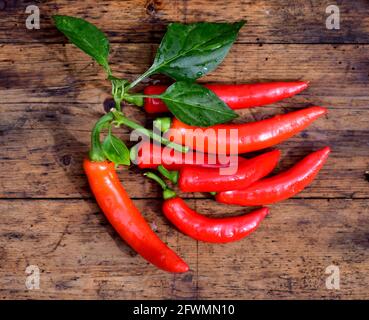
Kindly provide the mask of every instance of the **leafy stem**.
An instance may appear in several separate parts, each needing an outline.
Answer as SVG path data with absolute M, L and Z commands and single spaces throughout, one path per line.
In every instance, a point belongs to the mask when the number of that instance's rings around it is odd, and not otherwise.
M 156 73 L 163 73 L 177 80 L 189 80 L 193 81 L 209 72 L 217 67 L 219 63 L 223 60 L 235 40 L 240 28 L 246 23 L 243 21 L 231 24 L 201 23 L 185 25 L 177 23 L 173 23 L 168 26 L 167 31 L 158 49 L 154 62 L 148 70 L 129 85 L 130 89 L 147 77 Z M 197 39 L 191 41 L 188 39 Z M 203 58 L 207 55 L 207 59 Z M 195 65 L 193 61 L 197 62 Z
M 92 131 L 91 136 L 91 147 L 90 151 L 89 156 L 92 161 L 97 161 L 97 162 L 106 160 L 106 157 L 103 150 L 100 139 L 100 136 L 102 129 L 106 128 L 111 122 L 114 118 L 113 114 L 111 113 L 107 113 L 97 121 Z
M 110 77 L 112 77 L 112 71 L 108 63 L 107 63 L 103 65 L 104 70 L 105 70 L 109 80 Z
M 121 103 L 124 98 L 126 91 L 126 87 L 128 83 L 128 81 L 126 80 L 117 78 L 111 75 L 107 78 L 110 80 L 111 80 L 112 86 L 112 95 L 114 99 L 115 103 L 115 108 L 120 111 L 121 109 Z
M 188 151 L 188 147 L 176 144 L 171 141 L 152 131 L 147 129 L 133 121 L 125 117 L 122 112 L 121 112 L 117 110 L 111 110 L 111 112 L 114 116 L 114 121 L 113 123 L 118 126 L 123 125 L 124 125 L 132 129 L 137 130 L 146 136 L 149 137 L 155 141 L 174 149 L 175 150 L 180 152 L 185 153 Z
M 131 83 L 128 85 L 127 89 L 129 90 L 136 86 L 139 83 L 146 78 L 154 73 L 155 73 L 156 70 L 152 70 L 151 68 L 149 69 L 137 78 Z
M 117 164 L 129 164 L 129 151 L 125 144 L 110 131 L 102 144 L 100 140 L 100 134 L 103 128 L 111 127 L 112 122 L 118 125 L 123 124 L 144 134 L 152 139 L 181 152 L 187 152 L 188 148 L 174 143 L 162 137 L 161 135 L 147 129 L 125 117 L 121 111 L 121 104 L 123 100 L 143 107 L 145 97 L 158 98 L 164 101 L 168 108 L 176 118 L 185 123 L 194 126 L 207 127 L 232 120 L 237 116 L 233 111 L 210 90 L 194 83 L 195 80 L 213 70 L 222 62 L 236 39 L 240 28 L 244 25 L 244 21 L 233 23 L 196 23 L 190 24 L 170 23 L 158 49 L 153 63 L 149 69 L 131 83 L 126 80 L 113 76 L 109 63 L 110 45 L 108 38 L 100 29 L 87 21 L 79 18 L 62 15 L 53 16 L 56 27 L 74 44 L 102 66 L 112 84 L 112 93 L 115 103 L 115 109 L 98 120 L 91 134 L 92 147 L 90 153 L 91 160 L 102 161 L 107 159 Z M 147 96 L 128 92 L 135 86 L 144 79 L 151 75 L 157 73 L 164 74 L 176 80 L 162 95 Z M 167 121 L 164 127 L 169 126 Z
M 160 98 L 176 118 L 185 123 L 193 126 L 208 127 L 216 124 L 228 122 L 238 116 L 210 90 L 194 83 L 195 80 L 213 70 L 222 62 L 236 39 L 240 28 L 244 25 L 244 21 L 233 23 L 198 23 L 188 24 L 170 23 L 157 51 L 153 64 L 141 75 L 131 83 L 126 80 L 114 77 L 109 63 L 110 43 L 103 31 L 87 21 L 74 17 L 57 15 L 53 17 L 56 27 L 75 45 L 86 53 L 102 66 L 107 74 L 109 79 L 112 83 L 112 93 L 115 103 L 116 110 L 121 111 L 121 102 L 124 100 L 135 105 L 142 106 L 144 102 L 144 95 L 128 93 L 131 89 L 144 79 L 153 74 L 162 73 L 178 81 L 172 85 L 161 96 L 152 96 L 152 98 Z
M 132 82 L 128 87 L 128 89 L 131 89 L 143 80 L 153 74 L 157 73 L 157 72 L 160 68 L 169 64 L 175 60 L 186 55 L 189 52 L 195 48 L 191 48 L 186 51 L 184 51 L 179 54 L 178 55 L 171 58 L 163 61 L 162 63 L 157 65 L 155 64 L 154 64 L 146 71 Z
M 163 196 L 164 200 L 167 200 L 176 197 L 176 194 L 174 190 L 170 189 L 164 181 L 159 176 L 152 172 L 148 172 L 143 175 L 146 176 L 146 177 L 153 180 L 159 184 L 163 190 Z
M 172 183 L 177 184 L 178 182 L 179 176 L 179 172 L 177 171 L 170 171 L 163 166 L 161 165 L 159 165 L 157 169 L 160 173 L 163 176 L 172 182 Z
M 144 102 L 143 98 L 145 97 L 139 95 L 125 94 L 123 98 L 123 100 L 124 100 L 129 103 L 141 107 L 143 106 Z

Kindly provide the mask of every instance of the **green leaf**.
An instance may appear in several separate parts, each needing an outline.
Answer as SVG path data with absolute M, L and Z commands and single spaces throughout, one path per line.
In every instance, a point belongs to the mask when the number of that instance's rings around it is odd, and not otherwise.
M 108 71 L 109 70 L 108 61 L 109 50 L 110 48 L 108 39 L 102 31 L 92 24 L 82 19 L 69 16 L 58 15 L 54 15 L 53 17 L 56 27 L 75 45 L 89 55 L 101 65 Z
M 237 37 L 239 30 L 246 22 L 243 21 L 232 24 L 226 23 L 197 23 L 185 25 L 178 23 L 174 23 L 170 24 L 157 52 L 153 65 L 149 70 L 147 74 L 159 73 L 163 73 L 177 80 L 194 80 L 214 70 L 223 60 Z
M 129 150 L 122 140 L 121 140 L 109 132 L 109 133 L 104 140 L 102 144 L 102 146 L 105 156 L 111 161 L 118 165 L 120 164 L 125 165 L 130 165 L 130 152 Z
M 171 85 L 160 97 L 165 103 L 174 116 L 181 121 L 189 125 L 205 127 L 227 122 L 237 117 L 237 114 L 231 109 L 210 90 L 198 84 L 189 82 L 180 81 Z

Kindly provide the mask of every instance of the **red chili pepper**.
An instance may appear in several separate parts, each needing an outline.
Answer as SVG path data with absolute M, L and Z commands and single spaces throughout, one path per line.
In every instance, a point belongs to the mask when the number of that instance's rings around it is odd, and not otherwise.
M 144 174 L 149 178 L 154 180 L 162 186 L 164 202 L 162 207 L 164 215 L 182 232 L 196 240 L 215 243 L 224 243 L 236 241 L 245 237 L 256 229 L 269 212 L 268 208 L 263 208 L 246 215 L 226 218 L 209 218 L 202 215 L 189 208 L 181 198 L 177 197 L 175 192 L 169 188 L 161 178 L 152 172 Z
M 221 192 L 216 195 L 216 200 L 223 203 L 247 206 L 254 206 L 270 204 L 287 199 L 302 191 L 307 186 L 311 183 L 322 167 L 327 159 L 330 152 L 330 147 L 326 147 L 318 151 L 312 153 L 288 170 L 282 173 L 269 178 L 266 178 L 256 182 L 252 185 L 245 189 Z
M 195 150 L 205 152 L 215 152 L 219 154 L 239 153 L 240 154 L 262 149 L 275 145 L 291 137 L 304 129 L 315 120 L 327 112 L 326 108 L 315 106 L 256 122 L 240 124 L 225 124 L 217 125 L 207 128 L 202 128 L 190 126 L 183 123 L 176 119 L 174 119 L 170 129 L 166 132 L 165 136 L 172 141 L 189 147 Z M 239 134 L 236 136 L 232 134 L 232 129 Z
M 135 162 L 141 169 L 156 168 L 160 165 L 164 166 L 167 170 L 178 170 L 186 166 L 199 167 L 218 168 L 227 167 L 234 162 L 241 163 L 247 159 L 235 156 L 210 155 L 197 152 L 191 152 L 183 153 L 170 148 L 164 148 L 159 145 L 150 143 L 145 141 L 140 143 L 133 151 L 132 156 L 135 160 Z
M 174 225 L 183 233 L 196 240 L 215 243 L 224 243 L 237 241 L 247 236 L 256 229 L 269 212 L 269 208 L 262 208 L 241 216 L 222 218 L 209 218 L 202 215 L 189 208 L 181 198 L 176 197 L 164 201 L 162 208 L 164 214 L 168 219 Z
M 240 84 L 234 85 L 214 84 L 206 85 L 204 86 L 211 90 L 232 109 L 239 109 L 260 106 L 273 103 L 286 98 L 291 97 L 302 91 L 308 87 L 308 82 L 301 82 L 278 82 L 249 84 Z M 162 100 L 153 98 L 145 98 L 144 109 L 149 113 L 168 112 L 168 109 Z M 168 86 L 158 85 L 148 86 L 144 89 L 144 95 L 157 95 L 161 94 L 166 90 Z
M 189 270 L 188 265 L 180 258 L 165 244 L 160 239 L 153 231 L 130 199 L 119 180 L 114 167 L 114 163 L 105 162 L 94 162 L 84 159 L 84 169 L 88 178 L 89 183 L 97 202 L 107 218 L 114 228 L 125 241 L 138 253 L 144 258 L 161 269 L 171 272 L 185 272 Z
M 280 150 L 274 150 L 245 161 L 238 166 L 235 173 L 228 173 L 221 174 L 220 169 L 210 168 L 183 167 L 180 171 L 179 178 L 179 187 L 182 192 L 216 192 L 230 190 L 243 189 L 267 175 L 274 169 L 278 162 L 280 157 Z

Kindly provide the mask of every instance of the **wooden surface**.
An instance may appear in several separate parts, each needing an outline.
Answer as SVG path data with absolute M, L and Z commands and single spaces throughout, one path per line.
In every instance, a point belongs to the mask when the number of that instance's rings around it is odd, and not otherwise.
M 341 30 L 325 29 L 325 9 L 330 1 L 171 1 L 98 1 L 59 1 L 39 2 L 42 17 L 40 30 L 27 30 L 24 26 L 26 1 L 0 1 L 0 286 L 0 299 L 42 298 L 123 299 L 213 299 L 334 298 L 338 299 L 369 298 L 369 183 L 365 173 L 369 168 L 369 3 L 365 1 L 336 1 L 341 10 Z M 277 171 L 288 167 L 308 153 L 325 145 L 333 147 L 332 156 L 313 184 L 294 198 L 271 207 L 272 212 L 257 232 L 240 242 L 226 245 L 213 245 L 196 242 L 179 233 L 160 214 L 160 190 L 153 184 L 145 180 L 138 169 L 121 169 L 119 174 L 129 193 L 158 234 L 189 263 L 192 271 L 183 275 L 171 275 L 155 269 L 138 256 L 116 235 L 99 210 L 90 194 L 80 163 L 88 149 L 90 128 L 109 103 L 109 85 L 99 67 L 65 40 L 51 25 L 50 16 L 55 13 L 75 15 L 89 19 L 105 30 L 112 42 L 112 62 L 115 72 L 132 80 L 149 66 L 168 22 L 221 21 L 248 20 L 230 54 L 216 71 L 201 80 L 208 82 L 248 82 L 303 79 L 312 81 L 310 88 L 298 96 L 271 106 L 242 111 L 239 121 L 252 121 L 314 104 L 328 106 L 329 114 L 306 130 L 280 146 L 284 156 Z M 185 195 L 190 206 L 210 216 L 240 214 L 248 209 L 217 204 L 203 194 Z M 25 288 L 25 270 L 28 265 L 37 265 L 41 270 L 40 289 L 30 291 Z M 330 265 L 338 265 L 341 277 L 340 290 L 327 290 L 325 269 Z M 149 126 L 152 120 L 136 107 L 125 107 L 126 114 Z M 121 129 L 121 136 L 128 142 L 130 131 Z M 163 77 L 155 77 L 163 82 L 168 81 Z

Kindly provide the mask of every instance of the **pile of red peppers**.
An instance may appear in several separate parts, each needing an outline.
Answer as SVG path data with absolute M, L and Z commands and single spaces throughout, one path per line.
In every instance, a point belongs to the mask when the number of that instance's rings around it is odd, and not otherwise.
M 272 147 L 299 133 L 328 111 L 324 107 L 314 106 L 255 122 L 236 124 L 225 121 L 207 126 L 197 126 L 181 119 L 185 113 L 172 97 L 167 101 L 168 86 L 152 85 L 145 87 L 143 95 L 125 93 L 139 80 L 129 83 L 113 77 L 108 66 L 92 46 L 85 46 L 89 41 L 96 46 L 95 39 L 90 40 L 87 31 L 83 39 L 79 45 L 74 25 L 78 25 L 78 33 L 85 28 L 90 33 L 96 31 L 82 19 L 61 16 L 55 18 L 57 26 L 70 40 L 100 63 L 108 73 L 108 78 L 112 81 L 114 98 L 117 103 L 116 108 L 102 117 L 97 123 L 92 134 L 90 156 L 84 160 L 83 166 L 96 201 L 113 227 L 127 244 L 148 261 L 163 270 L 170 272 L 186 272 L 190 267 L 156 235 L 134 204 L 123 187 L 116 172 L 116 165 L 125 164 L 124 155 L 125 145 L 111 133 L 111 124 L 119 125 L 123 124 L 146 133 L 151 138 L 151 142 L 143 142 L 131 149 L 130 156 L 140 168 L 155 170 L 159 173 L 145 172 L 147 177 L 156 181 L 163 191 L 162 213 L 179 231 L 196 240 L 214 243 L 225 243 L 241 240 L 255 230 L 270 211 L 266 206 L 293 197 L 311 183 L 326 161 L 330 151 L 329 146 L 308 155 L 286 171 L 270 175 L 279 162 L 281 152 L 277 149 L 269 150 L 248 159 L 244 154 Z M 206 85 L 200 90 L 210 90 L 199 100 L 216 95 L 216 103 L 223 103 L 230 111 L 267 105 L 295 95 L 308 87 L 307 81 L 227 85 Z M 168 185 L 164 178 L 176 185 L 183 192 L 202 192 L 211 193 L 219 203 L 244 206 L 260 206 L 261 208 L 240 216 L 220 218 L 207 217 L 190 208 Z M 158 119 L 164 135 L 160 141 L 166 148 L 157 143 L 157 136 L 124 117 L 120 110 L 120 104 L 122 100 L 144 107 L 145 111 L 152 114 L 171 111 L 176 117 Z M 158 70 L 179 81 L 178 71 L 191 77 L 190 68 L 184 72 L 161 66 Z M 192 33 L 201 28 L 214 28 L 215 32 L 221 32 L 226 26 L 198 25 L 189 25 Z M 108 127 L 109 131 L 104 143 L 100 144 L 100 132 Z M 220 174 L 220 169 L 236 167 L 231 174 Z M 209 161 L 214 153 L 228 161 Z M 200 153 L 203 157 L 203 162 L 199 164 L 194 160 Z M 205 144 L 197 143 L 199 135 L 206 140 Z M 208 128 L 222 135 L 208 135 Z M 231 28 L 225 34 L 232 38 Z M 188 28 L 178 24 L 172 28 Z M 235 129 L 238 133 L 236 138 L 231 133 Z M 164 151 L 169 147 L 173 147 L 170 153 Z M 185 82 L 180 88 L 188 88 Z

